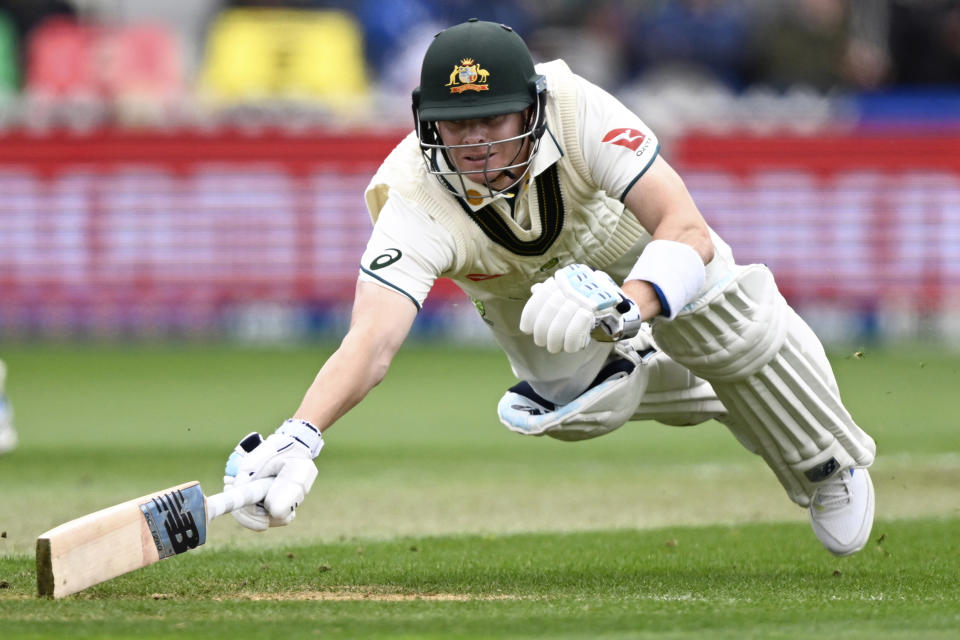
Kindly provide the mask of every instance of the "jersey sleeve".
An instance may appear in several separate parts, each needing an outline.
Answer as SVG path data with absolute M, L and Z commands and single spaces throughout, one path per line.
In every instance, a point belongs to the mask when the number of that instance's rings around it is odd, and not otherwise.
M 413 204 L 396 194 L 391 194 L 380 213 L 362 257 L 359 277 L 361 281 L 371 282 L 396 291 L 406 296 L 420 309 L 436 279 L 454 263 L 454 243 L 451 234 L 443 226 L 418 210 Z
M 584 158 L 596 184 L 610 196 L 623 201 L 628 191 L 653 163 L 660 151 L 660 144 L 655 134 L 641 119 L 612 95 L 581 77 L 577 75 L 581 144 Z

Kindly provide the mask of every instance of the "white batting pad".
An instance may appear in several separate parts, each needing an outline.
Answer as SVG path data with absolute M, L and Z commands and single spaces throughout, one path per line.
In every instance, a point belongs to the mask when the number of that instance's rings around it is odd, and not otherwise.
M 842 468 L 870 466 L 875 456 L 875 442 L 857 426 L 842 403 L 831 368 L 818 339 L 800 317 L 790 308 L 778 291 L 771 272 L 763 264 L 740 268 L 722 290 L 712 292 L 672 321 L 656 323 L 653 331 L 659 346 L 675 360 L 709 382 L 729 413 L 723 420 L 739 440 L 764 458 L 794 501 L 806 507 L 817 485 Z
M 723 419 L 726 415 L 727 411 L 708 382 L 700 378 L 659 350 L 647 359 L 650 380 L 641 403 L 631 417 L 631 421 L 652 420 L 671 426 L 690 426 L 699 424 L 711 419 Z

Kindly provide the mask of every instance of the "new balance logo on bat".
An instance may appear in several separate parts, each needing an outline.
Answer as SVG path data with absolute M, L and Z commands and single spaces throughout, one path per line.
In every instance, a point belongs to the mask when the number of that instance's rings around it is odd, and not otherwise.
M 178 492 L 165 495 L 155 500 L 160 502 L 162 511 L 166 512 L 164 523 L 164 527 L 175 553 L 181 553 L 191 548 L 195 548 L 199 543 L 199 534 L 193 513 L 181 511 L 184 503 L 182 492 Z
M 170 492 L 154 498 L 140 507 L 151 533 L 161 559 L 166 557 L 184 552 L 203 544 L 205 540 L 206 518 L 202 492 L 198 485 L 185 490 Z

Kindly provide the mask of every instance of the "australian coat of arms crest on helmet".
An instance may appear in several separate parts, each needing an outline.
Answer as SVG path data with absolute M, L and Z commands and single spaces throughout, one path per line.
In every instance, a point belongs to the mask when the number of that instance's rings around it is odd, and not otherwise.
M 460 60 L 459 64 L 455 64 L 449 78 L 449 82 L 445 86 L 451 87 L 450 93 L 461 93 L 468 90 L 479 91 L 486 91 L 490 89 L 487 83 L 490 72 L 480 67 L 479 63 L 475 62 L 472 58 L 465 58 Z

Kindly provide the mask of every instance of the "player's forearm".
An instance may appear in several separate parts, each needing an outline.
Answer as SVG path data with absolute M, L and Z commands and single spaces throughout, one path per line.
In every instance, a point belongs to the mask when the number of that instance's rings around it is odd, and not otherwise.
M 624 203 L 656 240 L 665 240 L 683 243 L 693 248 L 705 265 L 713 259 L 714 247 L 708 226 L 679 175 L 662 158 L 658 158 L 651 168 L 625 196 Z
M 651 234 L 653 241 L 647 246 L 626 278 L 623 287 L 624 292 L 637 303 L 641 316 L 648 319 L 661 315 L 673 318 L 702 286 L 705 274 L 704 267 L 714 258 L 714 245 L 709 229 L 680 177 L 662 158 L 658 158 L 647 172 L 626 195 L 624 201 L 627 207 Z
M 361 401 L 386 375 L 393 353 L 387 353 L 371 341 L 366 341 L 351 331 L 336 352 L 325 363 L 308 389 L 294 417 L 309 421 L 322 431 L 338 420 Z
M 373 283 L 358 281 L 350 329 L 338 349 L 326 362 L 307 391 L 294 417 L 307 420 L 322 431 L 329 427 L 363 399 L 371 389 L 383 379 L 393 358 L 405 339 L 419 310 L 406 295 Z

